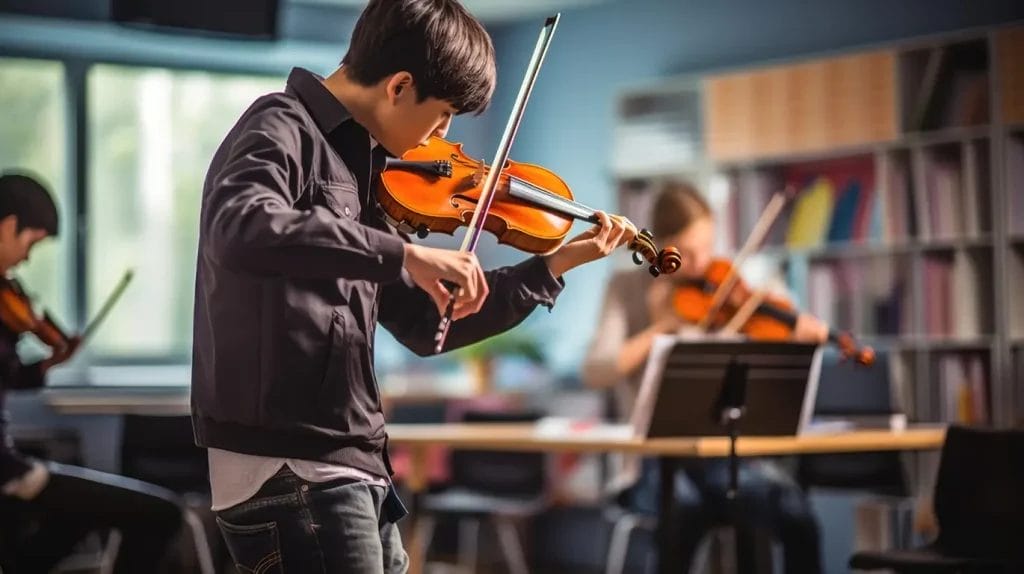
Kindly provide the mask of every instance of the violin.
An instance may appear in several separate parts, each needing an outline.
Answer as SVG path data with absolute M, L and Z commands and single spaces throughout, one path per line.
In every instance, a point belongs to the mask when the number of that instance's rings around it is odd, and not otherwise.
M 9 277 L 0 277 L 0 321 L 15 334 L 32 333 L 53 350 L 54 354 L 59 354 L 65 352 L 71 344 L 71 339 L 60 327 L 47 312 L 37 314 L 30 299 L 16 279 Z
M 736 332 L 746 335 L 750 340 L 773 341 L 792 339 L 798 319 L 798 312 L 793 304 L 785 298 L 750 289 L 738 276 L 732 263 L 725 259 L 713 259 L 702 277 L 683 280 L 674 292 L 672 301 L 673 309 L 681 318 L 715 331 Z M 874 361 L 874 351 L 869 347 L 859 347 L 851 334 L 829 328 L 828 340 L 837 345 L 844 357 L 851 358 L 861 365 L 871 365 Z M 720 286 L 730 284 L 721 297 L 721 303 L 716 305 L 715 298 Z
M 509 153 L 541 66 L 560 18 L 557 13 L 545 20 L 491 166 L 468 157 L 459 145 L 436 137 L 388 162 L 379 175 L 378 200 L 390 223 L 403 231 L 414 231 L 422 237 L 434 230 L 451 234 L 462 225 L 468 227 L 459 252 L 474 252 L 483 231 L 491 231 L 501 242 L 531 253 L 546 253 L 562 245 L 574 219 L 598 223 L 595 211 L 574 201 L 568 186 L 555 174 L 539 166 L 514 162 L 509 159 Z M 676 249 L 657 250 L 650 232 L 640 230 L 630 245 L 635 263 L 649 262 L 651 274 L 672 273 L 681 265 L 681 256 Z M 435 333 L 435 353 L 441 353 L 451 325 L 458 285 L 450 285 L 448 304 Z
M 410 150 L 400 158 L 388 158 L 377 185 L 377 197 L 390 223 L 406 233 L 415 233 L 422 239 L 432 232 L 441 232 L 453 235 L 460 226 L 467 225 L 480 202 L 484 181 L 490 169 L 482 160 L 476 160 L 465 154 L 462 145 L 434 136 L 426 144 Z M 482 227 L 496 236 L 499 242 L 529 253 L 540 254 L 551 252 L 563 243 L 575 220 L 599 223 L 595 210 L 575 201 L 568 185 L 555 173 L 541 166 L 508 160 L 500 173 L 488 215 Z M 650 263 L 649 271 L 655 276 L 676 271 L 682 262 L 678 250 L 672 247 L 658 250 L 650 232 L 642 228 L 628 247 L 632 251 L 635 264 Z
M 111 310 L 133 277 L 133 271 L 128 269 L 109 295 L 100 310 L 78 337 L 70 337 L 47 312 L 37 313 L 32 300 L 14 277 L 0 276 L 0 321 L 14 334 L 32 333 L 42 342 L 51 348 L 54 356 L 58 356 L 72 352 L 91 335 Z

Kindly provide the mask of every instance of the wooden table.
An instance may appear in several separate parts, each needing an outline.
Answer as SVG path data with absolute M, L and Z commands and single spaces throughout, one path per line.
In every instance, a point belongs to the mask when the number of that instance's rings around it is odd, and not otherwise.
M 441 446 L 457 449 L 533 452 L 573 452 L 577 453 L 622 452 L 659 457 L 664 470 L 682 459 L 712 458 L 729 456 L 729 440 L 725 437 L 665 438 L 644 440 L 627 436 L 623 429 L 609 425 L 597 425 L 587 428 L 557 432 L 533 424 L 395 424 L 387 426 L 390 442 L 411 449 L 411 465 L 406 484 L 413 494 L 411 518 L 415 521 L 419 512 L 419 496 L 426 488 L 426 451 L 429 446 Z M 945 426 L 922 426 L 900 431 L 874 430 L 861 430 L 815 434 L 791 437 L 742 437 L 736 442 L 738 456 L 773 456 L 802 454 L 929 450 L 941 448 L 945 435 Z M 419 574 L 423 566 L 422 544 L 413 537 L 408 545 L 411 562 L 410 572 Z M 662 489 L 662 508 L 670 501 L 671 489 Z M 659 561 L 661 572 L 668 572 L 670 566 Z M 667 542 L 666 537 L 659 535 L 659 546 Z M 416 527 L 409 530 L 415 535 Z

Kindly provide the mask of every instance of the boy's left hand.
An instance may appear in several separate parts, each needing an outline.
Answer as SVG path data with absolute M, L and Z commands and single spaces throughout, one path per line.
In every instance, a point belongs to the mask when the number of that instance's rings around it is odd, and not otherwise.
M 829 330 L 828 325 L 819 319 L 807 313 L 799 313 L 797 321 L 794 330 L 793 339 L 798 342 L 815 343 L 823 343 L 828 340 Z
M 545 260 L 551 272 L 555 277 L 559 277 L 569 270 L 580 265 L 605 257 L 620 245 L 627 244 L 635 238 L 637 230 L 630 222 L 621 216 L 611 215 L 599 211 L 595 213 L 601 222 L 565 243 L 557 250 L 545 256 Z
M 78 335 L 69 338 L 67 347 L 59 351 L 55 351 L 49 358 L 45 359 L 41 362 L 41 368 L 44 373 L 53 367 L 70 359 L 81 344 L 81 339 Z

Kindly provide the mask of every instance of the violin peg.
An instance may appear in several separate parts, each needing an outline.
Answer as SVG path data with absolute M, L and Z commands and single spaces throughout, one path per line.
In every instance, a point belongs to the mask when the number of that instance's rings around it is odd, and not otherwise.
M 661 272 L 656 266 L 652 265 L 649 269 L 650 274 L 654 277 L 656 277 L 660 276 Z
M 632 259 L 634 263 L 634 264 L 639 265 L 643 264 L 643 259 L 640 253 L 636 251 L 635 250 L 632 254 Z

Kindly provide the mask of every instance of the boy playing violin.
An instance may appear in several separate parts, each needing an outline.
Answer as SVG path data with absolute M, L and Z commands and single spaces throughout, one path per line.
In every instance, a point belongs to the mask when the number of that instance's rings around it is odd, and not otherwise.
M 70 359 L 81 341 L 76 337 L 70 338 L 67 345 L 55 349 L 51 356 L 39 362 L 23 365 L 16 352 L 19 333 L 0 320 L 0 518 L 0 572 L 7 574 L 49 572 L 89 532 L 98 529 L 116 528 L 122 537 L 114 569 L 117 573 L 155 572 L 169 550 L 182 523 L 182 510 L 174 494 L 154 485 L 89 469 L 24 457 L 14 447 L 12 437 L 8 434 L 4 398 L 7 390 L 41 388 L 49 369 Z M 58 233 L 58 213 L 52 197 L 42 185 L 27 175 L 10 173 L 0 176 L 0 275 L 6 276 L 9 271 L 28 258 L 35 244 Z
M 373 573 L 406 571 L 407 559 L 394 522 L 405 513 L 392 488 L 387 436 L 371 351 L 378 322 L 415 353 L 432 353 L 435 330 L 450 295 L 442 280 L 460 287 L 445 351 L 472 343 L 516 326 L 538 306 L 551 307 L 563 286 L 562 275 L 569 269 L 604 256 L 636 234 L 625 220 L 600 214 L 601 223 L 546 256 L 531 257 L 520 264 L 484 273 L 473 254 L 414 245 L 385 222 L 373 192 L 374 176 L 388 156 L 399 156 L 433 136 L 445 136 L 454 115 L 481 112 L 491 100 L 496 74 L 493 46 L 484 28 L 456 0 L 371 0 L 358 20 L 341 66 L 324 79 L 302 69 L 293 69 L 284 92 L 261 97 L 242 115 L 214 156 L 204 184 L 197 269 L 192 391 L 195 438 L 209 453 L 213 506 L 232 555 L 239 567 L 260 571 Z
M 687 184 L 669 184 L 656 198 L 652 214 L 652 231 L 658 244 L 678 247 L 682 264 L 675 274 L 654 280 L 645 272 L 621 272 L 612 277 L 606 293 L 602 312 L 583 367 L 584 380 L 590 387 L 613 390 L 619 418 L 628 419 L 639 391 L 640 374 L 657 335 L 677 333 L 690 327 L 673 310 L 672 295 L 680 280 L 703 277 L 712 259 L 715 229 L 712 210 L 697 190 Z M 769 461 L 741 459 L 738 496 L 742 522 L 772 531 L 783 543 L 787 572 L 810 574 L 821 571 L 818 528 L 802 489 L 780 468 Z M 675 478 L 675 517 L 680 528 L 678 554 L 681 572 L 688 572 L 694 554 L 704 534 L 727 519 L 728 466 L 722 461 L 714 461 L 679 472 Z M 644 461 L 641 468 L 624 467 L 617 478 L 624 503 L 638 511 L 656 515 L 660 476 L 652 461 Z M 829 333 L 826 325 L 809 314 L 800 314 L 797 320 L 792 339 L 805 342 L 825 342 Z

